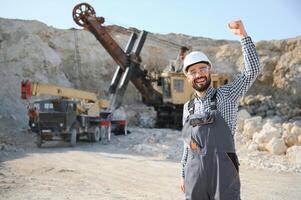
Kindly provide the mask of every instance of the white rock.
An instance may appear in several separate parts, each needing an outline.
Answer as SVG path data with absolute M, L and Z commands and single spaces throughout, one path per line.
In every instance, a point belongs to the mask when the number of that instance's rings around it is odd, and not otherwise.
M 238 120 L 243 120 L 251 118 L 251 116 L 247 110 L 245 109 L 243 109 L 239 111 L 238 114 Z
M 259 149 L 259 145 L 256 143 L 252 142 L 248 147 L 248 150 L 253 151 L 255 151 Z
M 251 116 L 248 112 L 247 110 L 243 109 L 239 111 L 237 117 L 237 131 L 238 133 L 242 133 L 243 129 L 244 123 L 245 120 L 251 118 Z
M 268 143 L 262 143 L 258 144 L 258 150 L 261 151 L 268 151 L 266 147 L 266 144 Z
M 250 140 L 251 139 L 253 138 L 253 134 L 256 132 L 260 131 L 262 127 L 262 117 L 260 116 L 255 116 L 257 117 L 253 117 L 245 120 L 244 123 L 243 134 L 247 136 Z
M 294 125 L 291 129 L 290 133 L 293 134 L 297 135 L 297 136 L 301 135 L 301 127 L 297 125 Z
M 262 137 L 260 132 L 256 132 L 253 134 L 253 138 L 252 141 L 256 142 L 258 144 L 263 143 L 260 141 L 261 142 L 257 141 L 258 139 L 256 138 Z
M 290 132 L 293 126 L 293 124 L 291 123 L 283 123 L 282 125 L 283 129 L 288 130 L 286 131 Z
M 289 148 L 288 148 L 286 152 L 286 154 L 289 160 L 294 163 L 301 164 L 301 146 L 293 146 Z
M 298 138 L 298 143 L 301 144 L 301 135 L 299 135 Z
M 247 143 L 251 140 L 244 135 L 240 134 L 236 134 L 234 135 L 235 143 L 237 146 L 245 146 L 249 144 Z
M 275 123 L 273 124 L 277 123 L 281 123 L 282 119 L 278 116 L 272 116 L 274 117 L 264 118 L 266 119 L 262 122 L 267 123 Z
M 266 149 L 271 153 L 276 155 L 280 155 L 285 153 L 287 149 L 287 147 L 286 147 L 283 139 L 281 138 L 275 138 L 275 137 L 271 139 L 266 145 Z
M 281 137 L 281 131 L 278 127 L 278 129 L 271 124 L 273 123 L 269 123 L 269 122 L 265 124 L 264 125 L 262 129 L 259 133 L 254 134 L 253 139 L 253 141 L 257 143 L 258 144 L 264 143 L 268 143 L 273 137 L 277 138 Z
M 290 147 L 294 145 L 298 144 L 298 139 L 297 135 L 289 133 L 289 132 L 285 130 L 282 135 L 282 137 L 287 147 Z

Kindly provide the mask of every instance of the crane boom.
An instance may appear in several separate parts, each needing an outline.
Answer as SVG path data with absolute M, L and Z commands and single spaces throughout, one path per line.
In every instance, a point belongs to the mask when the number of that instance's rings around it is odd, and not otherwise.
M 35 96 L 44 95 L 55 96 L 65 98 L 74 98 L 91 102 L 95 102 L 98 101 L 97 96 L 95 93 L 65 87 L 42 83 L 36 82 L 32 82 L 28 80 L 24 81 L 22 81 L 22 99 L 28 99 L 32 97 L 30 96 Z

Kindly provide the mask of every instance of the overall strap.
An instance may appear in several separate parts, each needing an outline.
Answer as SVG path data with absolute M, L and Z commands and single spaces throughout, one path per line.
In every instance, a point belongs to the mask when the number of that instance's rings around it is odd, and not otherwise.
M 216 98 L 217 94 L 217 90 L 214 90 L 213 94 L 210 100 L 210 109 L 213 110 L 217 110 L 217 102 Z
M 188 107 L 189 115 L 195 114 L 194 113 L 194 99 L 196 98 L 191 99 L 188 103 Z

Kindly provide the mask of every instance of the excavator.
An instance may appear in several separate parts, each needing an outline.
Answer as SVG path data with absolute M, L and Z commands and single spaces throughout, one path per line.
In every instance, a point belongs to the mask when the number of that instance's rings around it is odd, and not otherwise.
M 106 30 L 106 28 L 103 24 L 105 20 L 103 17 L 97 17 L 94 8 L 90 5 L 86 3 L 80 3 L 74 7 L 72 14 L 76 24 L 91 32 L 111 56 L 118 65 L 114 75 L 109 89 L 110 97 L 110 107 L 112 110 L 116 109 L 121 105 L 124 94 L 130 80 L 142 95 L 142 100 L 146 105 L 153 106 L 157 112 L 157 127 L 163 127 L 180 128 L 182 125 L 182 114 L 183 104 L 191 98 L 194 92 L 192 88 L 186 80 L 184 73 L 170 72 L 163 72 L 153 77 L 145 70 L 140 67 L 142 61 L 139 55 L 141 51 L 147 35 L 147 31 L 141 31 L 138 36 L 137 32 L 133 31 L 124 51 L 122 49 Z M 211 83 L 213 87 L 218 87 L 222 85 L 227 84 L 229 80 L 229 76 L 225 74 L 212 74 L 212 81 Z
M 111 56 L 118 65 L 112 80 L 109 90 L 110 96 L 109 106 L 112 111 L 121 106 L 123 97 L 129 81 L 131 81 L 141 94 L 143 103 L 149 106 L 153 106 L 157 112 L 157 118 L 156 123 L 157 127 L 181 128 L 182 124 L 182 111 L 184 103 L 188 101 L 193 95 L 194 91 L 187 81 L 183 72 L 163 72 L 158 75 L 153 76 L 145 70 L 140 67 L 142 60 L 140 56 L 140 53 L 147 36 L 147 31 L 140 31 L 139 36 L 137 31 L 133 31 L 127 44 L 124 51 L 110 35 L 103 24 L 105 21 L 104 17 L 97 17 L 94 8 L 90 5 L 86 3 L 80 3 L 74 7 L 72 14 L 74 20 L 76 24 L 91 32 Z M 213 87 L 218 87 L 222 85 L 227 84 L 229 80 L 229 76 L 225 74 L 212 74 L 212 79 L 211 83 Z
M 40 148 L 45 141 L 61 140 L 69 142 L 71 146 L 75 146 L 78 139 L 83 136 L 88 138 L 92 142 L 97 142 L 101 140 L 104 144 L 111 140 L 111 131 L 120 134 L 127 134 L 126 125 L 126 120 L 112 120 L 111 113 L 107 109 L 109 103 L 105 100 L 97 98 L 97 94 L 90 92 L 64 87 L 25 80 L 21 84 L 21 98 L 25 100 L 30 100 L 34 96 L 39 96 L 43 95 L 55 97 L 41 100 L 35 100 L 33 104 L 28 107 L 29 126 L 33 132 L 37 133 L 37 146 Z

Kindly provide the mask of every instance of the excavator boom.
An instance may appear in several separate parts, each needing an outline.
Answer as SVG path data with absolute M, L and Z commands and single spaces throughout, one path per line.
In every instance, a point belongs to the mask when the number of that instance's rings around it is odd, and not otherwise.
M 133 32 L 124 52 L 115 40 L 111 37 L 102 24 L 104 23 L 104 17 L 97 17 L 93 7 L 86 3 L 82 3 L 75 6 L 73 10 L 73 18 L 76 23 L 80 26 L 84 27 L 90 31 L 102 45 L 106 50 L 112 57 L 118 65 L 118 67 L 112 80 L 109 91 L 111 95 L 110 98 L 110 104 L 109 108 L 112 110 L 116 109 L 120 106 L 127 86 L 129 81 L 133 81 L 132 82 L 142 95 L 145 103 L 154 106 L 158 105 L 162 103 L 162 95 L 153 88 L 150 81 L 146 79 L 146 74 L 140 67 L 141 60 L 139 56 L 146 38 L 147 32 L 143 30 L 137 37 L 137 33 Z

